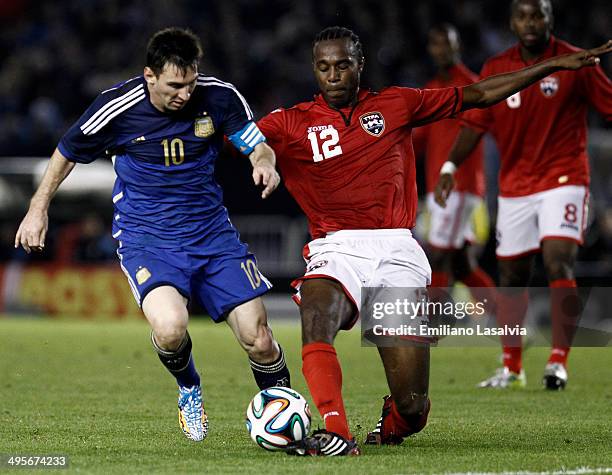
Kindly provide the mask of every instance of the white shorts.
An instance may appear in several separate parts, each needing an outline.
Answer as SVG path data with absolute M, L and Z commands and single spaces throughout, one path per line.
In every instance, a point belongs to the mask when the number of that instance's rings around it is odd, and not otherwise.
M 473 194 L 453 191 L 449 196 L 446 207 L 443 208 L 436 203 L 432 192 L 427 194 L 427 207 L 430 214 L 430 225 L 427 242 L 433 247 L 447 250 L 450 249 L 461 249 L 466 242 L 472 242 L 476 240 L 473 230 L 471 219 L 474 211 L 482 202 L 482 198 Z
M 305 246 L 304 256 L 308 267 L 304 276 L 295 280 L 292 284 L 297 292 L 293 299 L 300 305 L 299 290 L 303 281 L 312 278 L 330 278 L 340 283 L 349 299 L 355 304 L 357 311 L 354 319 L 345 329 L 350 328 L 357 319 L 361 302 L 361 287 L 416 287 L 423 288 L 431 283 L 431 268 L 423 250 L 408 229 L 381 229 L 379 230 L 344 230 L 330 233 L 324 238 L 315 239 Z
M 498 197 L 498 211 L 496 231 L 497 245 L 496 254 L 500 259 L 516 258 L 539 250 L 541 241 L 545 239 L 562 239 L 574 241 L 581 245 L 583 241 L 583 234 L 586 223 L 588 200 L 588 189 L 584 186 L 571 186 L 560 187 L 526 196 L 512 198 Z

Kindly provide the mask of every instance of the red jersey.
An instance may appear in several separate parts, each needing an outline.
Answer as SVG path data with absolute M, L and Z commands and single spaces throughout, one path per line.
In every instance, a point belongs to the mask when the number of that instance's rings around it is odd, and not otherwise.
M 426 187 L 428 193 L 433 193 L 435 189 L 443 163 L 449 159 L 449 153 L 460 130 L 461 122 L 457 118 L 438 121 L 423 127 L 416 128 L 413 133 L 414 150 L 417 154 L 424 150 L 425 156 Z M 466 192 L 480 196 L 485 196 L 485 179 L 483 165 L 483 142 L 479 143 L 458 169 L 454 176 L 456 191 Z M 435 77 L 424 86 L 429 89 L 457 86 L 465 86 L 478 81 L 478 76 L 472 72 L 464 65 L 459 63 L 449 69 L 449 78 L 445 79 L 440 76 Z
M 378 93 L 360 90 L 356 106 L 338 110 L 330 107 L 319 94 L 314 101 L 301 103 L 289 109 L 278 109 L 259 120 L 258 126 L 276 153 L 278 166 L 287 188 L 308 217 L 311 235 L 316 239 L 330 232 L 345 229 L 365 229 L 410 228 L 414 226 L 417 202 L 414 154 L 411 141 L 411 127 L 454 116 L 462 107 L 463 93 L 461 87 L 434 90 L 391 87 Z
M 577 71 L 562 71 L 556 72 L 505 100 L 487 109 L 471 110 L 463 114 L 464 124 L 484 132 L 489 130 L 495 138 L 501 155 L 500 184 L 500 195 L 507 197 L 523 196 L 565 185 L 589 185 L 588 157 L 586 152 L 587 132 L 586 116 L 589 103 L 608 120 L 612 120 L 612 84 L 600 66 L 583 68 Z M 526 62 L 521 58 L 519 44 L 487 61 L 483 67 L 481 74 L 482 78 L 519 69 L 555 56 L 580 51 L 576 47 L 552 37 L 548 47 L 537 61 Z

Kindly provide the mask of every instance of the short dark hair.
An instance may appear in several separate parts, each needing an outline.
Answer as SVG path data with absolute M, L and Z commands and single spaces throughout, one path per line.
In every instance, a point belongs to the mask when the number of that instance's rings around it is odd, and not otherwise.
M 455 26 L 450 23 L 446 22 L 442 22 L 440 23 L 435 23 L 430 27 L 430 31 L 436 32 L 448 35 L 456 35 L 457 39 L 459 39 L 459 34 Z
M 171 64 L 175 66 L 184 74 L 186 73 L 188 68 L 196 68 L 203 54 L 201 44 L 199 39 L 194 33 L 187 29 L 175 27 L 171 27 L 156 32 L 148 41 L 145 65 L 153 70 L 157 77 L 161 74 L 166 64 Z
M 446 22 L 440 22 L 442 23 L 437 23 L 431 26 L 429 30 L 429 33 L 435 32 L 444 35 L 448 38 L 452 47 L 454 41 L 456 45 L 460 47 L 461 43 L 461 39 L 458 31 L 455 26 L 450 23 Z
M 316 44 L 322 41 L 333 40 L 345 38 L 349 38 L 350 40 L 355 46 L 357 53 L 359 63 L 363 63 L 364 59 L 362 45 L 358 36 L 351 30 L 347 28 L 338 26 L 331 27 L 328 27 L 319 32 L 315 37 L 312 46 L 314 48 Z
M 553 10 L 551 1 L 549 0 L 538 0 L 538 2 L 541 6 L 545 13 L 551 17 L 552 19 L 553 14 Z M 528 0 L 513 0 L 511 4 L 511 13 L 514 13 L 519 4 L 524 2 Z

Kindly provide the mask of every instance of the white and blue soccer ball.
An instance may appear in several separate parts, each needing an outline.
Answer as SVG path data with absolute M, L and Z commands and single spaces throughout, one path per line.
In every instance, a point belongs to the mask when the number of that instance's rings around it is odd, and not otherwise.
M 246 416 L 246 426 L 253 441 L 263 448 L 271 451 L 284 449 L 289 443 L 301 440 L 309 434 L 311 420 L 311 413 L 306 399 L 295 390 L 283 387 L 272 387 L 261 391 L 255 395 L 247 407 Z

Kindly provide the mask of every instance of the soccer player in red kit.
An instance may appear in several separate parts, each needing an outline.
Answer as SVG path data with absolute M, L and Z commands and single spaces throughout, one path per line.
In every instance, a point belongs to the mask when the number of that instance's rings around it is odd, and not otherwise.
M 512 326 L 522 323 L 528 303 L 526 287 L 530 277 L 534 253 L 541 251 L 551 293 L 552 350 L 545 368 L 543 382 L 547 389 L 562 389 L 568 380 L 566 366 L 577 317 L 564 310 L 563 301 L 577 296 L 573 269 L 578 247 L 582 243 L 588 199 L 589 169 L 586 148 L 586 117 L 589 103 L 609 121 L 612 117 L 612 84 L 598 65 L 578 71 L 557 71 L 524 90 L 488 109 L 470 111 L 464 115 L 464 125 L 450 155 L 450 171 L 467 157 L 487 130 L 494 136 L 501 154 L 501 162 L 497 225 L 497 255 L 499 263 L 500 286 L 507 289 L 499 295 L 497 306 L 498 324 Z M 538 64 L 558 55 L 577 52 L 577 48 L 552 36 L 553 14 L 549 0 L 513 0 L 511 12 L 511 27 L 520 42 L 516 45 L 486 61 L 481 73 L 483 78 Z M 501 388 L 525 386 L 526 381 L 521 359 L 522 348 L 520 338 L 505 335 L 502 339 L 503 353 L 503 367 L 478 386 Z M 452 186 L 452 173 L 441 174 L 437 199 L 442 203 Z
M 451 280 L 458 280 L 472 288 L 494 287 L 494 282 L 478 265 L 470 250 L 470 241 L 474 240 L 471 222 L 474 210 L 482 203 L 485 190 L 485 180 L 483 166 L 483 145 L 479 144 L 470 154 L 465 163 L 455 176 L 457 185 L 450 195 L 445 208 L 434 202 L 434 191 L 441 168 L 446 160 L 460 128 L 460 121 L 456 119 L 444 119 L 413 130 L 413 141 L 415 153 L 424 152 L 427 194 L 427 207 L 430 217 L 427 252 L 432 269 L 431 286 L 443 288 L 448 286 Z M 461 62 L 459 33 L 451 24 L 440 24 L 431 28 L 428 35 L 428 51 L 438 69 L 436 76 L 425 85 L 425 90 L 468 85 L 479 79 Z
M 359 454 L 359 449 L 349 429 L 341 392 L 342 376 L 333 341 L 339 330 L 351 328 L 358 316 L 362 287 L 424 287 L 430 282 L 430 268 L 423 251 L 411 235 L 417 204 L 414 157 L 411 141 L 411 127 L 454 116 L 465 109 L 492 105 L 556 70 L 596 64 L 596 55 L 612 48 L 612 43 L 599 49 L 556 58 L 518 72 L 487 79 L 469 86 L 425 90 L 391 87 L 377 93 L 359 88 L 364 59 L 359 37 L 346 28 L 330 27 L 316 35 L 313 46 L 313 68 L 321 93 L 312 100 L 287 109 L 279 109 L 262 118 L 258 124 L 277 156 L 277 161 L 287 188 L 306 214 L 313 239 L 305 248 L 306 274 L 294 282 L 300 307 L 303 345 L 302 354 L 303 372 L 314 402 L 325 421 L 325 428 L 293 446 L 297 453 L 311 455 L 338 455 Z M 429 346 L 379 347 L 391 394 L 385 399 L 379 430 L 371 433 L 370 441 L 385 444 L 398 444 L 408 435 L 418 432 L 425 426 L 430 406 L 428 395 Z

